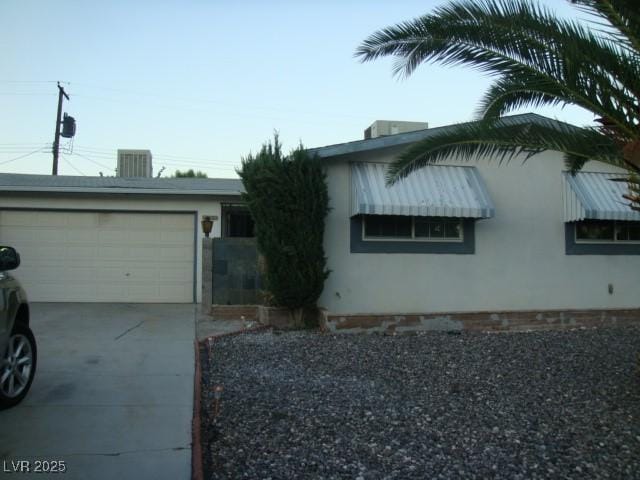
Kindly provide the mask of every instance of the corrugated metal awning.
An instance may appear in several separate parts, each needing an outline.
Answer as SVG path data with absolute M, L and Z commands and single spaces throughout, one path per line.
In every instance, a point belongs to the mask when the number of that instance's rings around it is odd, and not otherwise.
M 352 163 L 351 169 L 352 203 L 351 215 L 365 214 L 384 215 L 433 216 L 476 218 L 491 218 L 495 213 L 494 207 L 479 173 L 475 167 L 466 167 L 434 165 L 419 169 L 392 186 L 386 186 L 386 163 Z
M 629 207 L 628 202 L 622 197 L 627 191 L 627 183 L 610 181 L 614 178 L 624 178 L 624 175 L 612 173 L 580 172 L 573 176 L 567 172 L 563 172 L 564 221 L 569 222 L 589 219 L 635 221 L 640 221 L 640 213 L 633 210 Z

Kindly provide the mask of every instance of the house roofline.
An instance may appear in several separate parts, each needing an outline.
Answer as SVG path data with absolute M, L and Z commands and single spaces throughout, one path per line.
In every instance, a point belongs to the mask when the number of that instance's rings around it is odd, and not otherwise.
M 458 125 L 472 124 L 477 122 L 473 121 L 425 129 L 368 139 L 359 140 L 326 146 L 307 149 L 308 153 L 312 155 L 316 155 L 321 158 L 328 158 L 350 154 L 400 146 L 417 142 L 426 138 L 433 134 Z M 562 122 L 534 113 L 525 113 L 521 114 L 502 117 L 502 120 L 519 124 L 546 122 L 556 122 L 560 125 Z
M 159 195 L 157 194 L 176 196 L 176 195 L 189 196 L 215 195 L 216 196 L 240 196 L 243 192 L 236 190 L 177 190 L 165 189 L 143 188 L 94 187 L 93 188 L 77 187 L 57 187 L 23 186 L 0 186 L 0 194 L 10 192 L 31 192 L 54 193 L 85 193 L 108 194 L 114 194 Z

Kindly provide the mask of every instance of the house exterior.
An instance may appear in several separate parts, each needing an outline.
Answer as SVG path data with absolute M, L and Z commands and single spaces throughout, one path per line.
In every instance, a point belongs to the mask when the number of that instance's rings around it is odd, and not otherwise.
M 633 322 L 640 320 L 640 213 L 630 209 L 621 198 L 627 184 L 609 181 L 625 172 L 597 162 L 589 162 L 577 176 L 568 175 L 559 152 L 543 152 L 525 161 L 517 158 L 505 164 L 492 157 L 469 163 L 458 158 L 418 170 L 392 187 L 385 186 L 386 167 L 404 148 L 440 130 L 423 128 L 426 124 L 388 121 L 366 130 L 367 139 L 309 150 L 326 164 L 330 209 L 326 219 L 324 247 L 331 272 L 318 303 L 323 310 L 327 328 L 336 331 L 384 331 L 449 329 L 509 329 Z M 127 302 L 202 302 L 209 304 L 236 304 L 259 298 L 260 278 L 256 270 L 252 220 L 241 200 L 242 184 L 238 179 L 82 177 L 0 174 L 0 243 L 15 246 L 22 255 L 22 266 L 15 272 L 34 301 Z M 210 236 L 223 238 L 201 244 L 200 220 L 205 215 L 217 217 Z M 534 114 L 510 116 L 511 122 L 549 121 Z
M 384 182 L 386 165 L 408 145 L 431 135 L 435 128 L 312 149 L 326 164 L 331 209 L 326 220 L 325 250 L 331 272 L 318 303 L 326 310 L 330 328 L 358 330 L 365 328 L 383 330 L 461 328 L 476 324 L 503 326 L 538 323 L 584 324 L 579 318 L 640 319 L 640 213 L 630 209 L 621 198 L 627 184 L 609 181 L 622 171 L 591 161 L 575 178 L 567 173 L 560 153 L 543 152 L 525 161 L 516 159 L 504 164 L 492 157 L 469 163 L 455 158 L 440 165 L 423 168 L 389 189 Z M 537 122 L 543 117 L 529 114 L 510 117 L 513 122 Z
M 12 174 L 0 174 L 0 243 L 14 246 L 21 254 L 22 264 L 15 274 L 23 284 L 31 301 L 128 302 L 193 303 L 201 301 L 202 255 L 200 245 L 202 216 L 217 216 L 211 235 L 220 237 L 225 206 L 238 204 L 242 188 L 238 179 L 79 177 Z

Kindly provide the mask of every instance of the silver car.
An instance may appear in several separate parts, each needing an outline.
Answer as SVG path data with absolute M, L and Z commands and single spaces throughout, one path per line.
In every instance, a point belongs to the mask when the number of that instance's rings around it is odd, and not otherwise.
M 26 294 L 16 279 L 7 272 L 18 268 L 20 261 L 20 256 L 13 247 L 0 246 L 0 395 L 0 409 L 8 408 L 17 404 L 27 395 L 35 374 L 37 357 L 37 349 L 34 336 L 29 326 L 29 310 Z

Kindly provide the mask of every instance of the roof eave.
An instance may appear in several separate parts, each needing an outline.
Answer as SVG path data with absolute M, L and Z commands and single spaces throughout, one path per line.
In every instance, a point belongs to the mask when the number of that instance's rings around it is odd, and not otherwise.
M 116 188 L 93 188 L 71 187 L 40 187 L 18 186 L 0 186 L 0 190 L 6 192 L 32 192 L 55 193 L 72 193 L 127 194 L 139 194 L 188 195 L 192 196 L 196 195 L 237 196 L 241 195 L 242 191 L 226 190 L 181 190 L 159 189 Z
M 358 140 L 350 142 L 326 146 L 307 149 L 307 152 L 312 155 L 316 155 L 320 158 L 329 158 L 356 153 L 389 148 L 398 147 L 411 144 L 421 140 L 440 130 L 451 128 L 454 124 L 397 134 L 368 139 Z M 557 122 L 558 121 L 533 113 L 525 113 L 521 114 L 503 117 L 503 120 L 517 124 L 521 124 L 545 121 Z M 465 122 L 468 123 L 476 123 L 474 122 Z

